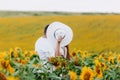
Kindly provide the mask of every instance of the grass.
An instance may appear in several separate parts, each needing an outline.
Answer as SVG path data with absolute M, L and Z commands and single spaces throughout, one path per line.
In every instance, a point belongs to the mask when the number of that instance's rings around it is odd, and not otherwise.
M 0 51 L 1 51 L 7 50 L 12 47 L 13 48 L 17 46 L 21 47 L 21 48 L 29 50 L 33 50 L 34 48 L 35 41 L 41 36 L 42 36 L 44 28 L 46 25 L 52 23 L 50 22 L 58 21 L 62 22 L 70 26 L 72 29 L 74 33 L 74 37 L 73 40 L 70 45 L 70 49 L 73 50 L 75 47 L 78 51 L 78 49 L 90 51 L 93 51 L 110 50 L 120 51 L 120 22 L 119 24 L 120 19 L 120 15 L 115 15 L 111 14 L 107 15 L 106 14 L 102 15 L 46 15 L 39 15 L 35 16 L 33 15 L 23 16 L 1 17 L 0 20 Z
M 62 12 L 49 12 L 45 11 L 41 12 L 37 11 L 0 11 L 0 17 L 15 17 L 28 16 L 46 16 L 53 15 L 51 16 L 60 15 L 81 15 L 85 13 L 76 13 Z M 87 15 L 88 15 L 88 14 L 87 13 Z

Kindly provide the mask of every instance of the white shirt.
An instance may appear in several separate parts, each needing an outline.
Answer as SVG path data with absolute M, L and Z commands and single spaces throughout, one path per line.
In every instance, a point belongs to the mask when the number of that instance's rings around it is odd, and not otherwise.
M 49 57 L 55 57 L 55 51 L 53 47 L 47 39 L 48 38 L 41 37 L 36 41 L 35 46 L 35 52 L 36 50 L 39 55 L 40 59 L 47 60 L 48 60 Z
M 38 54 L 40 58 L 40 59 L 44 60 L 48 60 L 49 57 L 55 57 L 55 50 L 53 46 L 52 47 L 52 43 L 51 45 L 50 42 L 46 39 L 48 38 L 41 37 L 36 41 L 35 46 L 35 50 Z M 60 53 L 65 57 L 66 57 L 66 53 L 64 49 L 66 47 L 60 47 Z

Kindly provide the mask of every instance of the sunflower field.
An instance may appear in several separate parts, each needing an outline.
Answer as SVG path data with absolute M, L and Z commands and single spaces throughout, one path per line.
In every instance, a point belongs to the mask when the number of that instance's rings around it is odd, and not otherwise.
M 12 13 L 8 12 L 6 13 L 2 13 L 2 16 L 0 13 L 0 80 L 120 80 L 120 15 L 118 14 L 90 14 L 86 15 L 82 14 L 68 15 L 56 15 L 54 14 L 50 15 L 50 13 L 46 15 L 40 14 L 42 13 L 31 15 L 32 13 L 28 14 L 23 12 L 24 13 Z M 62 57 L 52 57 L 47 61 L 40 60 L 38 54 L 34 50 L 34 46 L 36 41 L 39 37 L 43 35 L 43 31 L 46 25 L 51 23 L 55 21 L 59 21 L 64 23 L 71 27 L 73 31 L 74 35 L 73 39 L 69 46 L 70 48 L 70 59 L 66 59 Z M 18 46 L 20 47 L 15 47 Z
M 62 57 L 52 57 L 47 61 L 40 60 L 37 53 L 33 51 L 25 51 L 18 47 L 14 48 L 16 49 L 12 49 L 12 48 L 8 51 L 4 52 L 0 52 L 1 56 L 0 57 L 0 80 L 120 80 L 120 54 L 116 52 L 110 51 L 103 51 L 99 53 L 91 53 L 87 51 L 75 50 L 70 54 L 70 58 L 69 60 Z

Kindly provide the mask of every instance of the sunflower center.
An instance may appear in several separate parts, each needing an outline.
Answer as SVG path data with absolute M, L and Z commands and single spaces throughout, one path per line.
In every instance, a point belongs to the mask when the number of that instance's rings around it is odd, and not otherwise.
M 85 80 L 90 80 L 90 77 L 91 75 L 88 71 L 86 74 L 85 72 L 84 79 Z

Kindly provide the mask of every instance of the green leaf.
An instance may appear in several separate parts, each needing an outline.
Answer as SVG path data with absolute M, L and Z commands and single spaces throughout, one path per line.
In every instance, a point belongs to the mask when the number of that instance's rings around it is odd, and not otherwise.
M 60 76 L 59 78 L 55 73 L 49 73 L 49 74 L 48 78 L 57 80 L 61 80 Z

